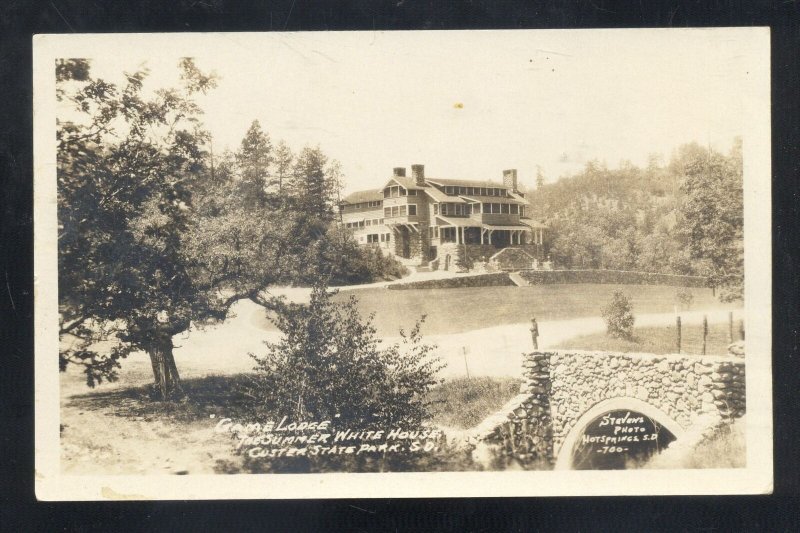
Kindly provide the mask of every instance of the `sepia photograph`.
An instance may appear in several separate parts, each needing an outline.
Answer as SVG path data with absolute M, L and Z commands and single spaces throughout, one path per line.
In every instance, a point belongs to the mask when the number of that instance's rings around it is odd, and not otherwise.
M 34 37 L 37 496 L 44 500 L 119 499 L 292 498 L 768 493 L 772 487 L 769 30 L 764 28 L 684 29 L 52 35 Z

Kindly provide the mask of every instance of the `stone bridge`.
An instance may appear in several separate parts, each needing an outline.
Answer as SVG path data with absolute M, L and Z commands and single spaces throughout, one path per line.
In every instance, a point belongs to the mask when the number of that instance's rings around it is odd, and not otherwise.
M 527 467 L 566 469 L 619 469 L 637 466 L 654 454 L 667 449 L 674 453 L 686 447 L 694 447 L 720 427 L 745 413 L 745 358 L 737 356 L 706 356 L 568 351 L 543 351 L 524 355 L 523 365 L 525 381 L 519 393 L 500 410 L 471 431 L 468 440 L 477 447 L 493 448 L 495 457 L 503 457 Z

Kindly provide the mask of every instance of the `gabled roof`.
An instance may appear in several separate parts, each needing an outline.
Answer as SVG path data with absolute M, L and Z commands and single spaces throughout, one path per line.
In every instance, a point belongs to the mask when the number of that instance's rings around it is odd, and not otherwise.
M 452 197 L 445 194 L 434 187 L 427 187 L 423 190 L 427 195 L 431 197 L 434 201 L 439 202 L 444 202 L 449 201 Z
M 446 186 L 474 187 L 485 188 L 499 188 L 508 189 L 508 187 L 501 183 L 491 181 L 475 180 L 444 179 L 434 178 L 426 178 L 426 181 L 439 185 Z
M 407 189 L 414 189 L 419 190 L 427 188 L 427 186 L 421 186 L 417 185 L 415 179 L 403 176 L 392 176 L 381 189 L 381 190 L 387 186 L 390 185 L 391 181 L 395 181 L 400 185 Z
M 379 200 L 383 200 L 383 194 L 382 190 L 376 190 L 357 191 L 350 194 L 340 201 L 343 204 L 354 204 Z

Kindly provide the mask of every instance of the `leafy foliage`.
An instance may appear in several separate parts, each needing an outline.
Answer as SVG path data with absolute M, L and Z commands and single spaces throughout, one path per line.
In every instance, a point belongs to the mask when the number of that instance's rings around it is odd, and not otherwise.
M 421 319 L 409 333 L 401 332 L 402 342 L 381 348 L 370 317 L 364 321 L 359 314 L 354 296 L 344 303 L 333 303 L 325 286 L 317 285 L 312 292 L 308 305 L 276 303 L 277 312 L 272 319 L 284 337 L 277 343 L 268 343 L 268 352 L 260 357 L 255 355 L 257 375 L 247 393 L 254 398 L 256 411 L 269 416 L 287 416 L 294 420 L 339 420 L 354 427 L 367 429 L 393 427 L 417 428 L 430 418 L 428 392 L 438 382 L 435 376 L 442 366 L 437 358 L 430 356 L 434 347 L 423 343 L 420 334 Z
M 680 147 L 666 166 L 654 154 L 646 168 L 639 168 L 624 160 L 616 170 L 594 161 L 589 162 L 582 173 L 549 184 L 541 181 L 530 195 L 538 216 L 544 219 L 550 228 L 547 245 L 552 258 L 565 268 L 633 270 L 657 273 L 702 275 L 708 277 L 713 285 L 719 287 L 723 299 L 740 299 L 743 276 L 742 219 L 742 168 L 741 141 L 737 139 L 730 154 L 725 155 L 692 143 Z
M 620 290 L 616 290 L 613 294 L 611 302 L 602 310 L 602 315 L 606 323 L 607 329 L 607 334 L 616 338 L 630 339 L 632 335 L 635 318 L 632 312 L 632 306 L 629 298 Z

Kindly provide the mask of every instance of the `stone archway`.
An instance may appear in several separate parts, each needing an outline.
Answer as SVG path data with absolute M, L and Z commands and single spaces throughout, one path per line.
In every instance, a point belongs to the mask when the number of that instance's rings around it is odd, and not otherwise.
M 568 433 L 556 455 L 555 469 L 560 470 L 573 469 L 576 449 L 587 430 L 607 415 L 621 416 L 617 413 L 624 412 L 631 416 L 630 420 L 637 423 L 622 425 L 638 430 L 652 425 L 665 431 L 662 438 L 661 430 L 656 429 L 659 438 L 652 443 L 669 443 L 676 440 L 680 440 L 686 430 L 668 415 L 656 407 L 640 399 L 629 397 L 617 397 L 602 401 L 596 404 L 579 418 Z M 618 445 L 614 442 L 611 447 L 628 449 L 629 445 Z M 641 442 L 637 442 L 629 446 L 646 446 L 647 442 Z M 645 418 L 641 423 L 637 420 L 640 416 Z M 645 431 L 644 435 L 653 435 Z M 643 435 L 637 435 L 640 439 Z

